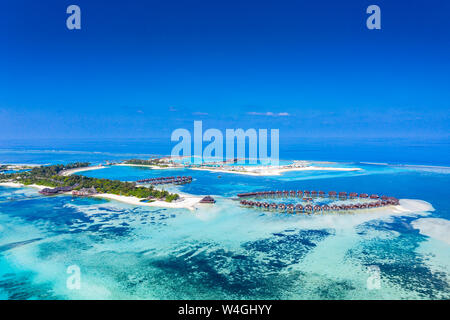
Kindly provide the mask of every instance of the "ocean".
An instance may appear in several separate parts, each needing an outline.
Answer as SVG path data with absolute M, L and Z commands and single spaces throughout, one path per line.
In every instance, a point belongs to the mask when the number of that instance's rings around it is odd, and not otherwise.
M 198 195 L 211 195 L 218 201 L 213 205 L 203 205 L 197 210 L 138 207 L 113 201 L 65 196 L 43 197 L 33 188 L 0 187 L 0 299 L 450 299 L 450 168 L 449 141 L 443 141 L 304 139 L 281 141 L 280 156 L 283 160 L 335 161 L 341 166 L 355 166 L 364 170 L 355 172 L 315 171 L 288 172 L 279 176 L 263 177 L 182 169 L 166 170 L 118 166 L 79 173 L 87 176 L 127 181 L 167 175 L 191 175 L 193 183 L 166 189 Z M 3 141 L 0 145 L 0 163 L 50 164 L 89 161 L 94 164 L 110 160 L 141 158 L 170 153 L 171 143 L 157 140 L 91 140 Z M 263 190 L 320 190 L 353 191 L 398 197 L 409 210 L 402 213 L 384 209 L 373 212 L 345 214 L 297 215 L 270 212 L 240 207 L 235 199 L 237 193 Z M 79 266 L 81 274 L 81 289 L 67 287 L 68 266 Z M 368 285 L 375 279 L 378 286 Z

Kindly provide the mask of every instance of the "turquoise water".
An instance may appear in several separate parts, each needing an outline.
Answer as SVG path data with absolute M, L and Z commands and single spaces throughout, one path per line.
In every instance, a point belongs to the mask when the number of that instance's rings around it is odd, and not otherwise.
M 65 196 L 43 197 L 35 189 L 0 187 L 0 299 L 123 299 L 128 298 L 161 299 L 245 299 L 450 299 L 450 247 L 447 229 L 438 229 L 431 233 L 415 228 L 412 224 L 439 218 L 450 221 L 450 169 L 446 167 L 432 167 L 377 165 L 346 162 L 345 165 L 364 168 L 356 172 L 290 172 L 280 176 L 258 177 L 182 169 L 172 170 L 156 170 L 134 167 L 112 167 L 80 173 L 87 176 L 111 178 L 129 181 L 151 177 L 174 175 L 192 175 L 193 183 L 168 189 L 200 195 L 214 195 L 217 201 L 215 205 L 204 205 L 195 210 L 137 207 L 113 201 Z M 396 212 L 389 210 L 356 214 L 334 214 L 311 216 L 281 214 L 239 207 L 231 198 L 240 192 L 272 189 L 331 190 L 385 194 L 402 199 L 416 199 L 421 201 L 408 202 L 409 212 Z M 67 266 L 78 265 L 81 271 L 81 290 L 67 289 Z M 375 265 L 380 273 L 380 288 L 371 290 L 367 287 L 368 269 Z M 19 160 L 27 159 L 31 164 L 35 153 L 22 153 Z M 85 158 L 110 159 L 110 155 L 89 155 Z M 40 153 L 35 160 L 45 160 Z M 87 160 L 78 154 L 78 161 Z M 58 158 L 65 158 L 64 154 L 58 153 Z M 72 153 L 64 161 L 72 160 Z

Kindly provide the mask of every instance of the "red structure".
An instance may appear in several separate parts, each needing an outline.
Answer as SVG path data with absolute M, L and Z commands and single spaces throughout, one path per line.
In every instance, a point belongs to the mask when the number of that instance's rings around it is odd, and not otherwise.
M 381 198 L 375 194 L 370 195 L 363 193 L 359 194 L 359 199 L 376 200 L 376 201 L 357 203 L 348 203 L 339 205 L 335 204 L 331 205 L 326 204 L 322 205 L 317 204 L 313 206 L 313 197 L 317 197 L 318 194 L 321 198 L 326 198 L 327 194 L 323 191 L 300 191 L 291 190 L 289 191 L 266 191 L 237 194 L 239 198 L 251 197 L 256 198 L 272 197 L 274 196 L 287 198 L 296 196 L 300 197 L 305 196 L 301 199 L 308 204 L 304 205 L 298 204 L 272 203 L 247 200 L 241 200 L 240 204 L 246 207 L 251 207 L 262 208 L 266 210 L 276 210 L 281 212 L 296 213 L 304 212 L 309 213 L 331 212 L 348 211 L 377 208 L 392 205 L 399 205 L 399 200 L 393 197 L 383 196 Z M 331 199 L 335 199 L 338 195 L 340 200 L 345 200 L 350 199 L 354 201 L 358 198 L 358 193 L 354 192 L 349 193 L 345 192 L 340 192 L 330 191 L 327 196 Z
M 140 183 L 148 183 L 153 185 L 172 184 L 182 184 L 191 183 L 192 181 L 192 177 L 190 176 L 178 176 L 176 177 L 173 176 L 169 177 L 163 177 L 151 178 L 138 180 L 135 182 Z
M 204 197 L 201 201 L 200 199 L 200 203 L 212 204 L 216 203 L 215 202 L 214 198 L 210 196 L 208 196 Z

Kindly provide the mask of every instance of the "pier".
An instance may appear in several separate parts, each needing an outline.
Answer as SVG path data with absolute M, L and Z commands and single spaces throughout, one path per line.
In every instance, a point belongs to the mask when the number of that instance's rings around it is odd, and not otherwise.
M 138 180 L 135 182 L 140 183 L 144 183 L 153 185 L 174 184 L 180 185 L 183 184 L 191 183 L 192 181 L 192 177 L 190 176 L 180 176 L 174 177 L 176 176 L 172 176 L 168 177 L 163 177 L 151 178 Z

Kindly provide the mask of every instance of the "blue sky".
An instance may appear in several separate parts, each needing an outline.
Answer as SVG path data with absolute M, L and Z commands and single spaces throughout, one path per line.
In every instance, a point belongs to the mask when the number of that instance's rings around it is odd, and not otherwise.
M 32 1 L 16 0 L 2 3 L 0 14 L 0 135 L 3 139 L 24 138 L 73 137 L 77 138 L 152 137 L 168 138 L 175 128 L 192 128 L 194 120 L 203 120 L 203 128 L 280 128 L 280 137 L 368 137 L 449 138 L 450 78 L 450 3 L 446 1 L 299 1 L 223 0 L 211 1 L 136 0 L 120 1 Z M 82 29 L 73 31 L 66 29 L 66 7 L 71 4 L 79 4 L 82 14 Z M 373 3 L 381 7 L 382 30 L 367 30 L 365 9 Z

